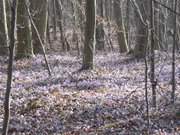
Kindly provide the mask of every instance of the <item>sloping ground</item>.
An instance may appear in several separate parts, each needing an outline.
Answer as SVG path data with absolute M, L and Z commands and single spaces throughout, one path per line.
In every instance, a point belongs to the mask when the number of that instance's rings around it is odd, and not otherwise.
M 12 91 L 11 110 L 10 133 L 30 135 L 57 135 L 61 134 L 68 135 L 93 135 L 97 134 L 102 135 L 135 135 L 146 134 L 147 130 L 146 112 L 144 94 L 144 68 L 145 66 L 143 60 L 137 61 L 125 55 L 114 54 L 110 53 L 106 54 L 98 54 L 95 58 L 95 62 L 96 68 L 92 71 L 78 71 L 81 67 L 81 59 L 73 55 L 47 55 L 53 72 L 52 78 L 48 76 L 42 56 L 38 56 L 30 60 L 26 60 L 16 61 L 13 71 L 14 73 Z M 174 134 L 180 132 L 180 116 L 178 110 L 180 114 L 180 97 L 179 93 L 180 81 L 180 58 L 177 59 L 176 73 L 177 81 L 177 101 L 175 106 L 169 105 L 171 87 L 170 83 L 171 77 L 171 63 L 170 58 L 168 55 L 161 53 L 157 53 L 156 68 L 156 73 L 158 82 L 157 89 L 158 106 L 157 110 L 150 109 L 150 130 L 151 134 Z M 0 124 L 0 128 L 2 127 L 3 113 L 3 101 L 6 83 L 6 58 L 0 56 Z M 148 81 L 149 89 L 149 98 L 151 94 L 150 85 Z

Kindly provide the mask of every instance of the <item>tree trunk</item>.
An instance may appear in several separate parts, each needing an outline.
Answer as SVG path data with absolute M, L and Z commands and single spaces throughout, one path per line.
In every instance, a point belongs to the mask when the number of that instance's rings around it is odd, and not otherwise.
M 155 33 L 154 20 L 154 4 L 153 0 L 150 0 L 150 20 L 149 18 L 150 22 L 150 30 L 151 28 L 150 35 L 151 36 L 150 39 L 151 43 L 150 50 L 150 74 L 151 72 L 150 76 L 152 91 L 152 103 L 153 107 L 157 108 L 156 107 L 156 86 L 155 71 L 155 55 L 154 51 L 155 49 L 155 39 L 154 41 L 155 37 L 154 39 L 155 35 L 154 37 Z
M 5 0 L 0 0 L 0 19 L 1 17 L 0 22 L 0 42 L 1 40 L 0 49 L 0 55 L 4 55 L 8 53 L 8 48 L 7 48 L 9 44 L 8 41 L 9 43 L 8 29 L 7 22 L 8 24 L 7 20 L 6 7 L 7 4 Z
M 73 16 L 73 24 L 74 22 L 73 26 L 74 24 L 73 28 L 73 32 L 72 39 L 73 43 L 77 44 L 76 45 L 76 48 L 78 53 L 77 53 L 79 57 L 81 53 L 80 46 L 80 30 L 78 26 L 78 22 L 79 24 L 78 19 L 78 8 L 76 0 L 74 0 L 73 2 L 72 0 L 72 4 Z
M 14 0 L 12 4 L 12 10 L 11 27 L 10 40 L 9 55 L 8 66 L 7 83 L 5 96 L 4 107 L 4 115 L 3 126 L 2 135 L 8 135 L 8 130 L 10 115 L 10 99 L 11 91 L 12 79 L 12 75 L 13 61 L 14 55 L 15 39 L 15 33 L 16 17 L 16 0 Z
M 147 4 L 146 0 L 140 0 L 142 1 L 137 1 L 137 3 L 135 3 L 136 7 L 135 12 L 135 17 L 136 33 L 136 37 L 134 52 L 134 56 L 137 58 L 143 58 L 145 54 L 145 50 L 148 40 L 148 27 L 144 24 L 147 18 L 146 14 L 144 10 L 145 10 L 145 7 L 147 10 Z
M 66 42 L 64 31 L 63 27 L 63 23 L 62 8 L 62 4 L 61 0 L 56 0 L 57 11 L 58 17 L 58 24 L 61 36 L 60 37 L 62 45 L 62 47 L 63 51 L 67 51 L 68 49 Z
M 57 29 L 56 31 L 57 26 L 57 22 L 56 17 L 57 17 L 56 12 L 57 11 L 56 8 L 56 0 L 54 0 L 52 1 L 53 9 L 53 36 L 55 41 L 57 38 L 57 34 L 56 36 L 57 33 Z
M 86 23 L 85 36 L 85 40 L 83 61 L 83 65 L 82 69 L 93 69 L 93 59 L 95 47 L 95 36 L 96 20 L 96 0 L 87 0 L 86 3 Z
M 104 50 L 105 44 L 105 40 L 104 25 L 104 19 L 105 15 L 104 10 L 105 9 L 104 6 L 104 0 L 98 0 L 97 3 L 97 11 L 98 19 L 96 21 L 96 48 L 99 50 Z
M 17 7 L 17 50 L 16 57 L 17 59 L 26 58 L 32 57 L 33 55 L 32 38 L 31 25 L 26 9 L 25 5 L 27 1 L 23 0 L 19 0 Z
M 174 105 L 175 99 L 176 85 L 176 74 L 175 76 L 176 72 L 175 74 L 176 70 L 176 66 L 175 68 L 176 64 L 176 45 L 177 41 L 176 43 L 177 29 L 177 22 L 176 24 L 177 20 L 177 16 L 178 15 L 174 14 L 174 20 L 173 18 L 174 22 L 173 35 L 173 41 L 172 56 L 172 88 L 171 99 L 171 103 L 173 103 Z M 175 0 L 174 3 L 173 9 L 176 13 L 177 9 L 177 0 Z
M 178 15 L 177 20 L 177 42 L 178 50 L 180 53 L 180 17 Z M 180 0 L 178 3 L 178 9 L 177 9 L 180 14 Z
M 122 18 L 121 5 L 120 1 L 118 0 L 114 0 L 114 14 L 115 20 L 117 24 L 118 29 L 117 31 L 117 35 L 119 47 L 119 51 L 122 53 L 124 52 L 128 52 L 129 50 L 129 46 L 128 48 L 127 41 L 125 31 L 125 29 Z
M 48 13 L 48 0 L 31 0 L 30 3 L 31 3 L 30 7 L 32 16 L 39 33 L 44 44 L 46 43 L 46 33 L 47 29 Z M 36 33 L 34 29 L 32 29 L 33 46 L 34 52 L 35 54 L 39 53 L 43 53 L 40 42 L 39 41 L 37 35 L 36 37 Z

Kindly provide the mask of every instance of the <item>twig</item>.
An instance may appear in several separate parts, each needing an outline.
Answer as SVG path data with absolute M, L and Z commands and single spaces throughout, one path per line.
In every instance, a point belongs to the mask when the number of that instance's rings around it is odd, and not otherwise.
M 146 20 L 144 20 L 143 16 L 138 5 L 135 0 L 130 0 L 133 6 L 136 10 L 136 11 L 138 14 L 141 21 L 143 25 L 147 27 L 148 24 L 147 24 Z
M 153 0 L 154 2 L 165 8 L 179 16 L 180 16 L 180 13 L 176 11 L 175 11 L 169 7 L 164 4 L 161 4 L 163 3 L 156 1 L 158 0 Z

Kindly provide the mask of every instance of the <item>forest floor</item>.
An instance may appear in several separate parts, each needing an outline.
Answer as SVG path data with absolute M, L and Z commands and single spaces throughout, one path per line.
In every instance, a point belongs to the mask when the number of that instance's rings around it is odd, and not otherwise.
M 34 58 L 15 61 L 13 71 L 13 79 L 11 99 L 11 108 L 10 133 L 29 135 L 96 135 L 147 135 L 147 119 L 146 111 L 144 82 L 145 74 L 145 65 L 143 60 L 137 61 L 124 54 L 112 53 L 108 53 L 98 54 L 95 57 L 95 68 L 91 71 L 78 71 L 81 67 L 82 59 L 72 54 L 71 55 L 63 54 L 48 54 L 48 59 L 52 69 L 53 73 L 52 77 L 49 77 L 45 66 L 43 57 L 40 55 Z M 156 64 L 157 92 L 157 109 L 152 109 L 151 101 L 150 104 L 150 134 L 165 135 L 179 135 L 180 131 L 180 62 L 180 58 L 177 59 L 176 74 L 177 83 L 176 102 L 174 106 L 169 103 L 171 88 L 171 65 L 170 56 L 165 53 L 157 53 Z M 0 131 L 2 127 L 3 117 L 3 103 L 7 77 L 6 73 L 7 65 L 7 58 L 4 57 L 0 57 Z M 149 102 L 151 99 L 151 86 L 148 78 Z

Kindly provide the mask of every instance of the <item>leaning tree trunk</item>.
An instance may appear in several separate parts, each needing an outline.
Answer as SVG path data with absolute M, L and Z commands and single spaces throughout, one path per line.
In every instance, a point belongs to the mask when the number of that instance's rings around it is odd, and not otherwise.
M 129 48 L 127 42 L 125 31 L 125 29 L 122 18 L 123 18 L 122 15 L 121 9 L 121 5 L 120 0 L 114 0 L 114 14 L 115 20 L 117 24 L 118 29 L 117 31 L 117 35 L 119 47 L 119 51 L 122 53 L 124 52 L 128 52 L 129 50 Z
M 31 13 L 33 17 L 33 19 L 43 42 L 44 44 L 46 41 L 46 33 L 47 29 L 48 13 L 48 0 L 30 0 L 31 6 L 30 4 Z M 41 43 L 40 43 L 38 38 L 34 29 L 32 29 L 33 46 L 34 52 L 35 54 L 39 53 L 43 53 L 41 46 Z
M 85 37 L 84 53 L 83 56 L 83 65 L 82 69 L 93 69 L 93 59 L 95 47 L 95 36 L 96 20 L 96 0 L 87 0 L 86 3 L 86 20 Z
M 18 40 L 17 45 L 17 49 L 16 58 L 19 59 L 24 58 L 28 58 L 33 56 L 32 37 L 31 30 L 31 24 L 26 10 L 25 3 L 26 5 L 26 0 L 19 0 L 17 10 L 17 42 Z
M 0 49 L 0 55 L 4 55 L 8 53 L 8 49 L 7 47 L 9 43 L 8 44 L 9 38 L 8 33 L 8 29 L 7 22 L 8 24 L 7 19 L 6 8 L 6 4 L 7 5 L 5 0 L 0 0 L 0 4 L 1 2 L 0 7 L 0 42 L 1 40 Z

